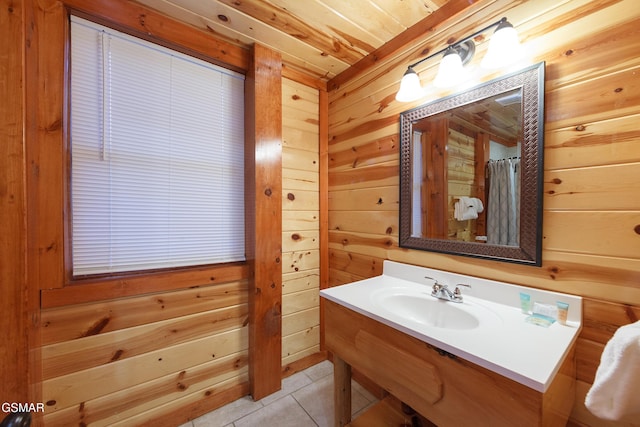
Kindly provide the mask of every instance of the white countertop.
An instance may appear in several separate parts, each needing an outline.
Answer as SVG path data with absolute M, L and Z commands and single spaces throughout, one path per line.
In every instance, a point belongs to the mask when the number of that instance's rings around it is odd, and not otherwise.
M 546 392 L 581 329 L 582 309 L 582 297 L 536 289 L 389 261 L 384 261 L 384 275 L 320 291 L 321 296 L 457 356 L 500 374 L 540 392 Z M 381 307 L 377 297 L 383 293 L 388 294 L 417 293 L 430 295 L 433 282 L 424 276 L 436 279 L 442 284 L 447 284 L 452 291 L 458 283 L 471 284 L 471 289 L 463 288 L 463 303 L 441 302 L 445 304 L 453 304 L 463 311 L 479 314 L 479 326 L 471 329 L 453 329 L 437 327 L 414 321 L 394 312 L 387 307 Z M 531 295 L 532 306 L 534 301 L 555 305 L 557 301 L 569 303 L 569 313 L 567 325 L 562 325 L 556 322 L 547 328 L 524 322 L 527 315 L 522 313 L 520 307 L 520 291 Z

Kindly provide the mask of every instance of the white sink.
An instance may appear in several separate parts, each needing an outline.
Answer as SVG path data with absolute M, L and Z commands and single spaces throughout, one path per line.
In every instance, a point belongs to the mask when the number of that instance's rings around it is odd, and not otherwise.
M 454 273 L 385 261 L 382 275 L 349 284 L 322 290 L 321 296 L 396 329 L 446 352 L 498 373 L 541 392 L 546 391 L 581 329 L 581 311 L 582 301 L 580 297 L 483 279 Z M 547 329 L 525 322 L 527 315 L 520 311 L 520 291 L 529 294 L 532 301 L 555 305 L 558 300 L 570 305 L 567 325 L 554 324 Z M 431 296 L 433 281 L 424 278 L 429 277 L 452 288 L 457 284 L 465 284 L 471 287 L 462 289 L 463 301 L 459 303 L 437 299 Z
M 458 330 L 476 329 L 483 323 L 491 323 L 499 321 L 499 317 L 488 309 L 480 305 L 466 301 L 459 303 L 438 299 L 432 296 L 426 291 L 417 290 L 412 287 L 392 287 L 380 290 L 371 293 L 372 302 L 381 310 L 390 316 L 400 317 L 407 321 L 438 328 Z
M 454 305 L 455 303 L 435 299 L 430 296 L 426 297 L 411 295 L 399 295 L 392 295 L 382 298 L 380 302 L 384 310 L 389 311 L 407 319 L 413 321 L 434 327 L 452 329 L 473 329 L 479 326 L 480 322 L 476 316 Z

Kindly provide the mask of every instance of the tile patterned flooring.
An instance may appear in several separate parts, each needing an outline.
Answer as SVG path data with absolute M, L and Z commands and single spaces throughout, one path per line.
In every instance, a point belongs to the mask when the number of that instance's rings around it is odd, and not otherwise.
M 327 427 L 333 426 L 333 364 L 328 361 L 324 361 L 284 379 L 282 383 L 282 390 L 270 395 L 259 401 L 255 402 L 249 397 L 244 397 L 181 426 L 182 427 Z M 354 417 L 371 406 L 378 400 L 356 382 L 352 382 L 352 410 Z

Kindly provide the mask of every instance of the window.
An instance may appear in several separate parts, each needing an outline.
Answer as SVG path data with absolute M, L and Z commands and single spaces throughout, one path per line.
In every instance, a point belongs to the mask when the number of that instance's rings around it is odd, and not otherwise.
M 74 276 L 79 276 L 209 264 L 244 260 L 244 77 L 231 71 L 76 17 L 71 18 L 71 202 L 72 270 Z

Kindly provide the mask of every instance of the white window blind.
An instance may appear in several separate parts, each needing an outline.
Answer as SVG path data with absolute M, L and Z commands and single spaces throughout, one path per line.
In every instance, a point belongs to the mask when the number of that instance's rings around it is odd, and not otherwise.
M 244 260 L 244 76 L 76 17 L 71 18 L 71 186 L 73 275 L 77 276 L 208 264 Z

